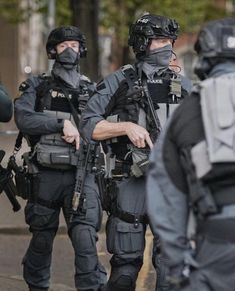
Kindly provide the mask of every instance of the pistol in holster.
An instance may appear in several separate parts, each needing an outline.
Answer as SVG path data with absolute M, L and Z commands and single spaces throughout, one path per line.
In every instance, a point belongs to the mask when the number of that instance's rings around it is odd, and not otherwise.
M 34 185 L 37 180 L 38 176 L 38 169 L 31 159 L 30 152 L 29 154 L 28 152 L 23 154 L 23 161 L 24 159 L 23 167 L 14 166 L 16 187 L 17 189 L 18 194 L 21 198 L 25 199 L 34 198 L 31 196 L 35 195 L 35 192 L 37 188 L 38 190 L 38 185 Z M 9 161 L 13 164 L 12 165 L 14 164 L 14 160 Z
M 104 167 L 101 167 L 96 173 L 95 177 L 97 185 L 99 190 L 102 208 L 108 213 L 112 212 L 113 207 L 116 205 L 117 189 L 116 183 L 114 180 L 114 179 L 106 177 Z

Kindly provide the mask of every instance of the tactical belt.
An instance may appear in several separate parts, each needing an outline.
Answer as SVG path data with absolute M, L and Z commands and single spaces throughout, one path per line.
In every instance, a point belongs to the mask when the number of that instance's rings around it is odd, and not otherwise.
M 235 216 L 234 218 L 226 219 L 214 219 L 205 221 L 198 224 L 197 233 L 205 235 L 207 237 L 235 243 Z
M 116 158 L 115 165 L 115 169 L 112 170 L 112 178 L 117 178 L 117 179 L 125 177 L 126 178 L 130 176 L 130 171 L 131 165 L 128 163 L 121 160 L 117 160 Z
M 42 206 L 53 209 L 57 210 L 58 209 L 62 206 L 62 202 L 59 200 L 46 200 L 41 198 L 38 198 L 34 199 L 29 199 L 29 202 L 34 203 L 36 203 Z
M 135 227 L 138 227 L 139 223 L 148 224 L 148 219 L 147 215 L 137 215 L 127 212 L 124 211 L 119 209 L 116 209 L 114 216 L 115 216 L 124 221 L 128 223 L 133 223 Z

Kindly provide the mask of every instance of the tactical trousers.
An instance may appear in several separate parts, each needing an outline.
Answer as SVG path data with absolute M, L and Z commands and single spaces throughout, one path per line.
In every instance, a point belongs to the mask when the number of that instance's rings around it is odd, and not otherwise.
M 110 262 L 111 264 L 111 274 L 108 282 L 104 290 L 107 291 L 134 291 L 136 287 L 136 282 L 138 275 L 143 263 L 143 256 L 145 245 L 145 241 L 146 223 L 129 223 L 116 216 L 114 211 L 109 217 L 106 227 L 107 241 L 107 247 L 109 252 L 113 255 Z M 145 178 L 143 177 L 139 178 L 131 177 L 121 181 L 117 181 L 116 202 L 118 209 L 128 213 L 135 214 L 137 218 L 146 214 L 145 199 Z
M 64 171 L 44 169 L 40 171 L 37 186 L 38 191 L 34 195 L 35 202 L 28 202 L 25 209 L 25 218 L 30 230 L 32 234 L 32 238 L 27 251 L 23 259 L 24 278 L 32 291 L 41 290 L 49 290 L 50 270 L 53 242 L 55 236 L 59 225 L 59 219 L 60 209 L 62 209 L 68 227 L 68 231 L 75 253 L 75 285 L 78 291 L 83 290 L 96 291 L 106 282 L 106 274 L 104 268 L 99 262 L 96 248 L 97 236 L 96 232 L 100 229 L 102 216 L 100 201 L 93 175 L 88 174 L 86 178 L 84 192 L 86 196 L 85 202 L 79 210 L 77 214 L 72 216 L 72 221 L 70 221 L 71 215 L 71 205 L 75 181 L 75 171 Z M 40 199 L 45 201 L 56 201 L 58 207 L 51 208 L 39 203 Z
M 235 243 L 233 242 L 226 241 L 222 239 L 217 239 L 205 236 L 201 238 L 201 236 L 197 238 L 197 253 L 195 258 L 199 265 L 198 269 L 193 271 L 190 276 L 190 284 L 181 290 L 184 291 L 220 291 L 222 290 L 227 291 L 234 291 L 235 287 L 235 278 L 234 274 L 235 266 Z

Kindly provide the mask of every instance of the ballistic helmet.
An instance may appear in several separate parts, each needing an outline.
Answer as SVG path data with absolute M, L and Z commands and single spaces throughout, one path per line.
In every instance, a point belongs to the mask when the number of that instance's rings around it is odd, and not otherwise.
M 213 67 L 218 63 L 227 59 L 231 59 L 235 60 L 235 19 L 229 18 L 224 19 L 216 20 L 208 22 L 201 30 L 196 41 L 194 48 L 197 53 L 199 58 L 194 70 L 200 79 L 204 79 Z
M 129 30 L 129 34 L 128 45 L 132 47 L 135 54 L 139 54 L 140 55 L 144 54 L 147 48 L 150 43 L 151 39 L 156 38 L 171 38 L 174 42 L 177 38 L 179 27 L 178 23 L 174 20 L 171 19 L 164 16 L 150 14 L 146 14 L 139 18 L 136 23 L 131 25 Z
M 46 45 L 46 49 L 47 53 L 49 59 L 55 59 L 56 57 L 56 45 L 57 45 L 62 42 L 67 41 L 78 41 L 79 43 L 79 49 L 80 57 L 86 57 L 87 51 L 85 40 L 85 36 L 82 33 L 77 27 L 73 26 L 63 26 L 56 28 L 50 32 Z

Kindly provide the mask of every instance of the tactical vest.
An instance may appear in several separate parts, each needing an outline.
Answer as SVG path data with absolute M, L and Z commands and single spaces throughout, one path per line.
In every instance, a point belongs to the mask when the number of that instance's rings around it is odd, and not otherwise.
M 66 87 L 62 84 L 57 82 L 57 80 L 51 77 L 44 77 L 44 81 L 40 83 L 36 90 L 37 93 L 35 105 L 35 111 L 41 112 L 58 119 L 65 119 L 70 120 L 76 128 L 76 125 L 73 118 L 74 114 L 81 114 L 88 100 L 89 96 L 87 82 L 81 81 L 79 90 L 77 89 L 71 89 Z M 29 136 L 30 143 L 33 148 L 33 159 L 42 166 L 54 169 L 62 169 L 66 170 L 71 168 L 71 166 L 77 165 L 79 156 L 74 145 L 66 142 L 61 138 L 61 133 L 54 133 L 34 137 L 36 136 Z M 71 113 L 74 106 L 76 112 Z
M 36 89 L 37 95 L 35 106 L 35 111 L 42 111 L 46 110 L 55 111 L 66 112 L 71 113 L 69 103 L 65 95 L 64 96 L 63 87 L 61 90 L 61 84 L 56 80 L 50 76 L 45 76 L 44 81 L 40 83 Z M 84 108 L 89 98 L 89 93 L 88 89 L 87 82 L 83 80 L 81 80 L 79 89 L 70 88 L 66 87 L 66 91 L 71 102 L 75 108 L 80 115 Z
M 38 112 L 48 111 L 57 112 L 71 113 L 70 105 L 61 88 L 60 83 L 51 76 L 42 76 L 43 80 L 39 85 L 35 88 L 36 92 L 35 111 Z M 66 87 L 66 91 L 73 105 L 78 112 L 78 114 L 81 114 L 89 98 L 89 92 L 88 82 L 84 80 L 81 80 L 79 89 L 75 89 Z M 32 148 L 39 140 L 41 136 L 33 136 L 32 135 L 25 137 Z
M 172 71 L 168 70 L 161 76 L 156 77 L 153 81 L 149 80 L 144 76 L 142 77 L 141 82 L 137 75 L 136 70 L 132 65 L 126 65 L 121 69 L 126 79 L 119 85 L 123 87 L 119 95 L 115 94 L 111 100 L 109 105 L 106 109 L 105 116 L 111 121 L 115 117 L 117 121 L 129 121 L 144 126 L 149 131 L 153 141 L 155 141 L 155 127 L 150 116 L 149 107 L 146 98 L 143 93 L 143 88 L 144 82 L 146 82 L 155 110 L 159 118 L 162 127 L 165 124 L 166 120 L 186 94 L 186 91 L 182 89 L 180 77 Z M 127 136 L 121 136 L 116 139 L 117 143 L 112 143 L 112 150 L 118 157 L 123 158 L 128 151 L 127 144 L 131 144 Z

